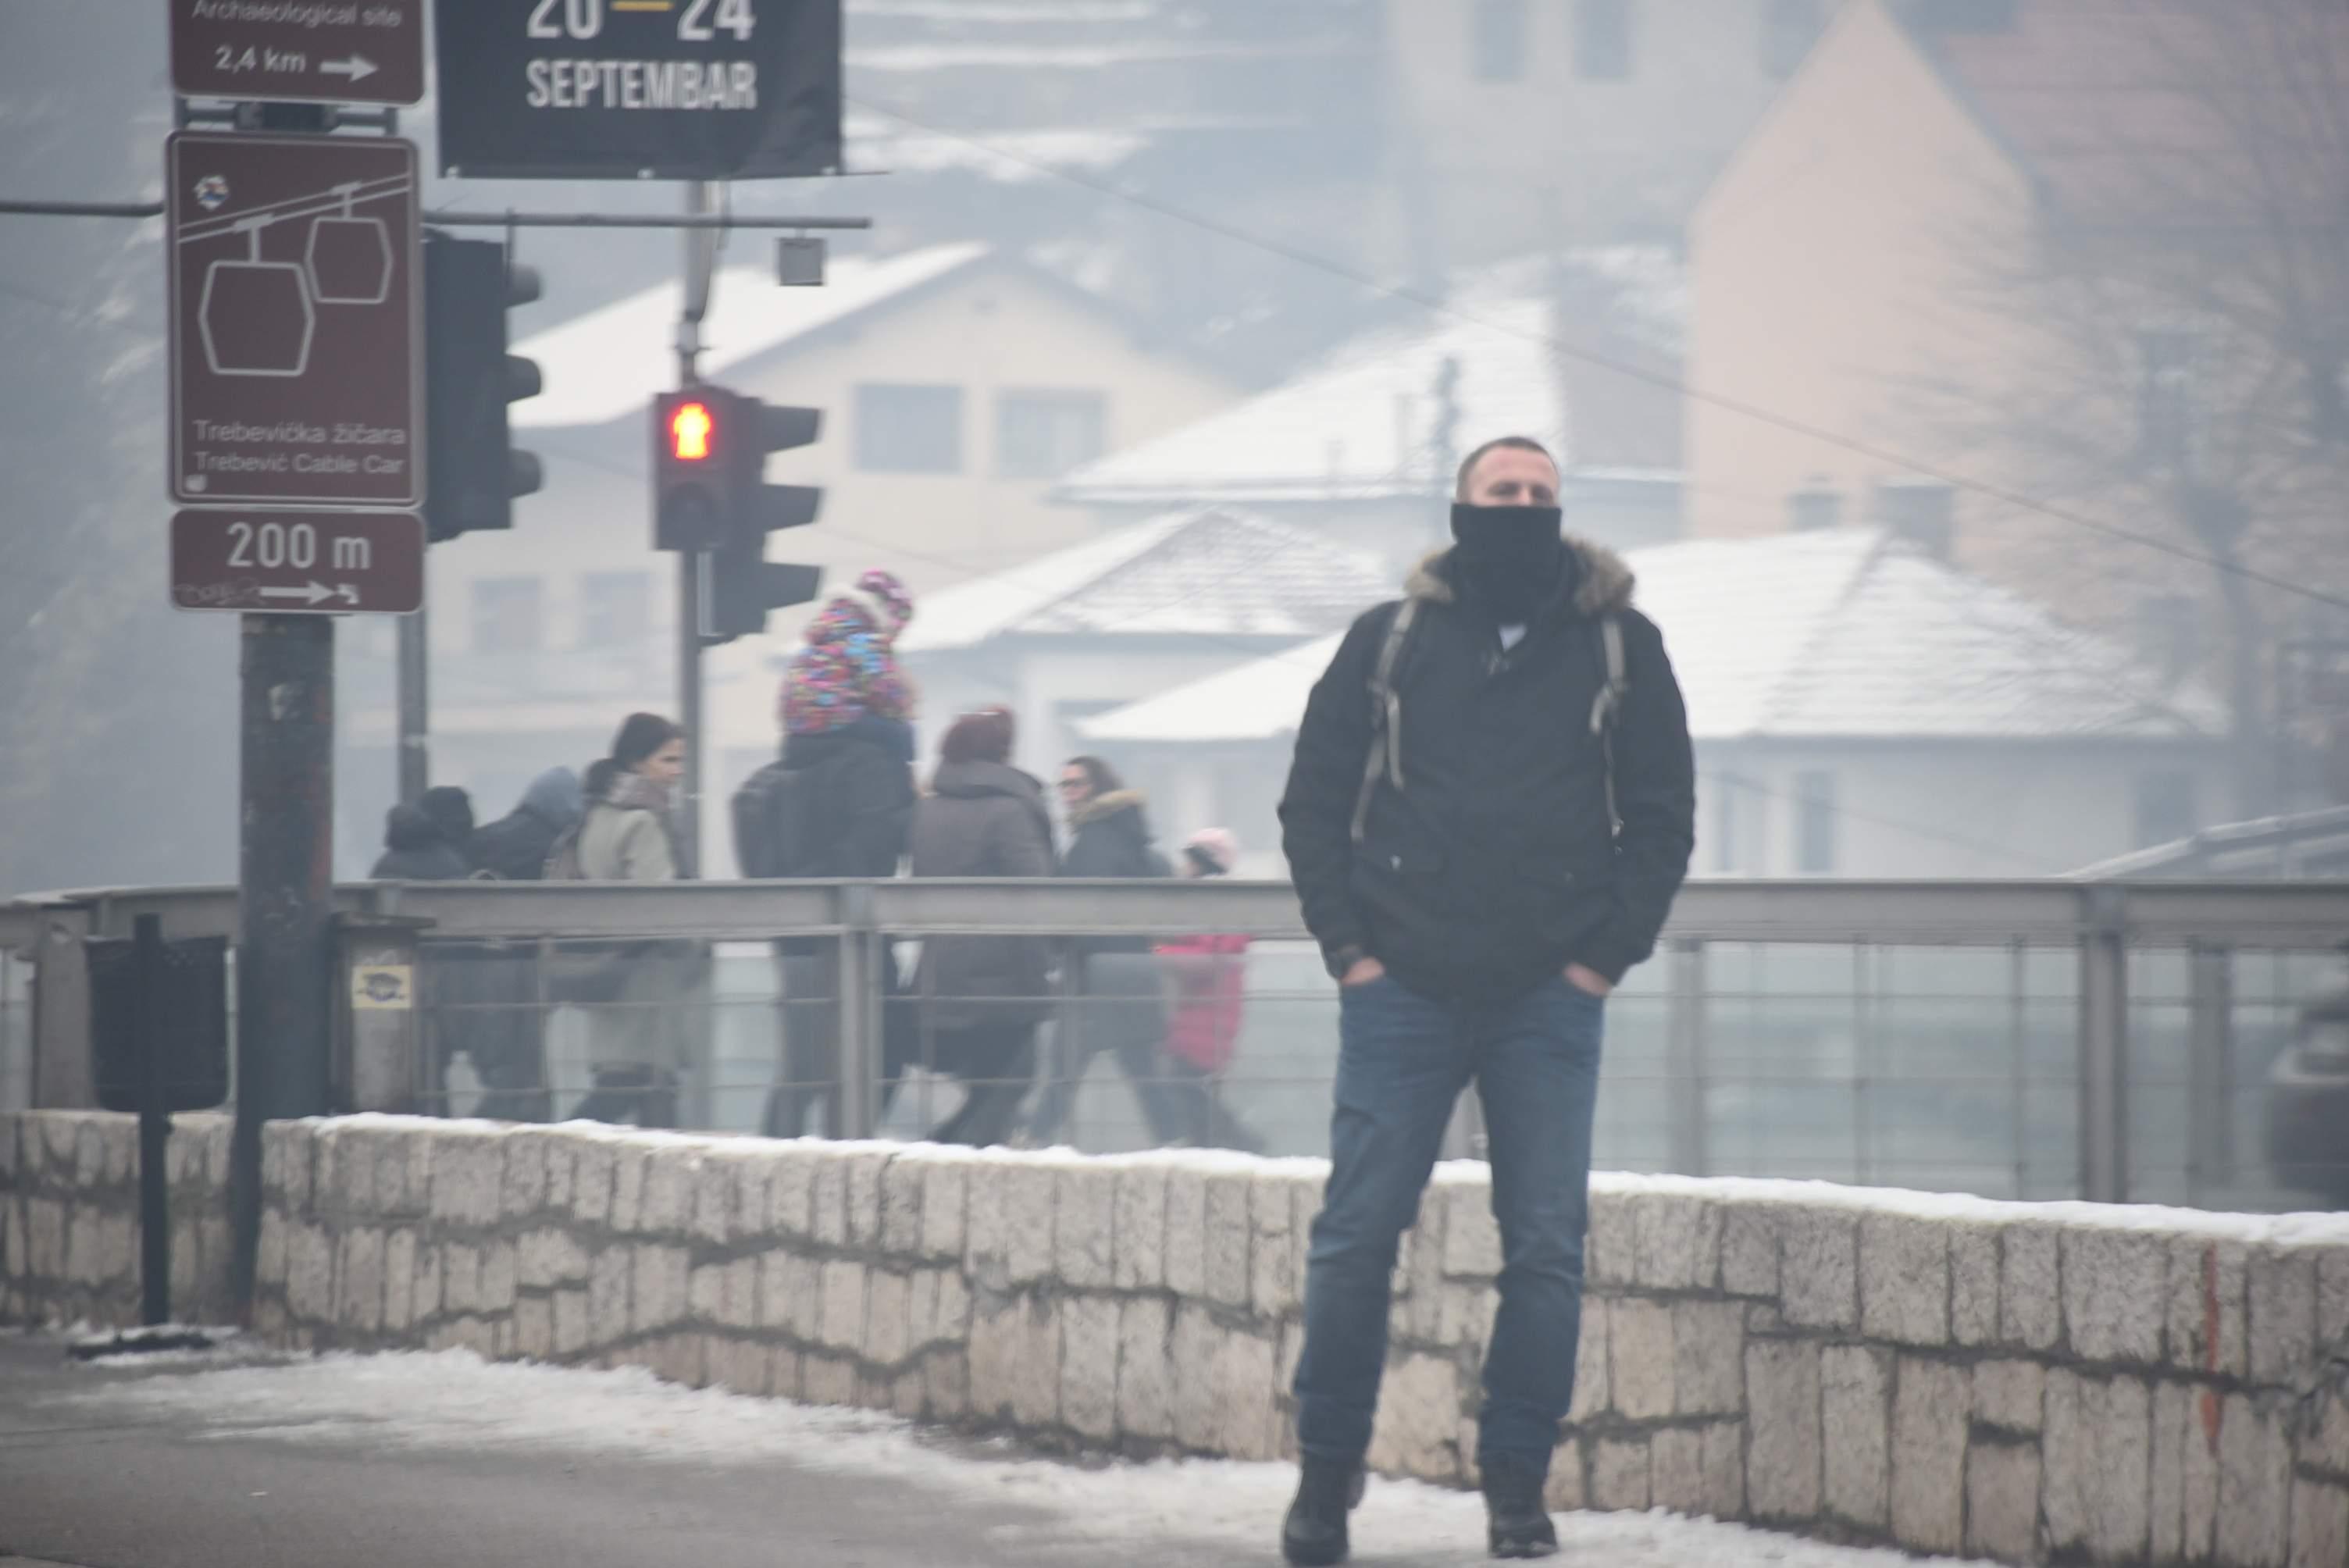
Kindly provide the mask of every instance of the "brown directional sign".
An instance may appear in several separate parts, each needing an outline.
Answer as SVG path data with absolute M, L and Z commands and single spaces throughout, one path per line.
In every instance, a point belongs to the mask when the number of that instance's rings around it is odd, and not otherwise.
M 282 101 L 411 105 L 422 98 L 426 0 L 170 0 L 172 83 L 181 96 Z
M 422 605 L 426 540 L 420 517 L 404 513 L 207 511 L 181 511 L 172 519 L 171 532 L 171 591 L 172 604 L 182 609 L 289 614 L 414 613 Z
M 167 142 L 171 497 L 186 504 L 412 508 L 424 498 L 418 160 L 413 144 L 389 139 L 180 132 Z

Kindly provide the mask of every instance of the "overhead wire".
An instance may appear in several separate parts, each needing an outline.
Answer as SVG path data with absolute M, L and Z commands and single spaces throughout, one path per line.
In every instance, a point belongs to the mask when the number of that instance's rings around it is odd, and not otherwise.
M 1281 258 L 1379 294 L 1454 320 L 1543 346 L 1553 353 L 1861 458 L 2072 526 L 2330 607 L 2349 610 L 2349 596 L 2334 594 L 2056 503 L 1775 410 L 1745 398 L 1707 390 L 1680 376 L 1640 366 L 1543 333 L 1531 333 L 1480 316 L 1441 298 L 1385 280 L 1345 263 L 1135 191 L 995 145 L 982 138 L 934 123 L 861 96 L 847 101 L 931 135 L 947 138 L 1071 184 Z
M 1951 832 L 1946 829 L 1782 791 L 1746 777 L 1699 769 L 1699 781 L 1725 789 L 1741 790 L 1782 803 L 1820 808 L 1839 819 L 1892 830 L 1916 839 L 2044 873 L 2044 864 L 2013 850 Z M 833 523 L 820 521 L 810 526 L 840 540 L 903 559 L 926 562 L 963 573 L 985 573 L 1001 580 L 1018 580 L 1034 562 L 1003 568 L 991 563 L 947 556 L 916 547 L 874 538 Z M 1226 647 L 1254 660 L 1288 663 L 1326 639 L 1326 634 L 1300 637 L 1293 647 L 1270 652 L 1230 635 L 1205 632 L 1187 634 L 1201 643 Z M 1202 583 L 1135 613 L 1153 615 L 1178 608 L 1208 591 L 1213 583 Z M 618 465 L 581 451 L 565 454 L 583 464 L 625 478 L 642 478 Z

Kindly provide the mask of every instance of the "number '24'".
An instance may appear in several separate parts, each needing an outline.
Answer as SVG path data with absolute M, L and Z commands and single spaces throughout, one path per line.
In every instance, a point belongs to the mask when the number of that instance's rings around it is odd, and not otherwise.
M 595 39 L 602 31 L 605 0 L 538 0 L 527 22 L 526 35 L 533 39 L 571 38 L 579 40 Z M 738 41 L 749 41 L 756 26 L 752 0 L 683 0 L 684 10 L 678 26 L 678 39 L 696 43 L 711 41 L 719 28 L 730 32 Z M 563 14 L 559 24 L 555 14 L 559 7 Z

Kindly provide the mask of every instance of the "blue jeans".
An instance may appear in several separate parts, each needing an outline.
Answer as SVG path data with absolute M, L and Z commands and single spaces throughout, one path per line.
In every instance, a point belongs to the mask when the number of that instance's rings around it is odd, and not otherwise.
M 1458 1094 L 1473 1078 L 1483 1099 L 1492 1172 L 1492 1202 L 1504 1248 L 1499 1307 L 1484 1367 L 1480 1457 L 1508 1456 L 1544 1477 L 1572 1398 L 1579 1326 L 1592 1128 L 1603 1031 L 1604 1003 L 1558 977 L 1523 996 L 1495 1004 L 1438 1004 L 1387 978 L 1341 991 L 1341 1041 L 1331 1134 L 1332 1169 L 1323 1207 L 1312 1228 L 1306 1292 L 1306 1337 L 1295 1385 L 1299 1449 L 1306 1457 L 1353 1464 L 1367 1451 L 1386 1354 L 1392 1275 L 1402 1233 L 1412 1224 Z

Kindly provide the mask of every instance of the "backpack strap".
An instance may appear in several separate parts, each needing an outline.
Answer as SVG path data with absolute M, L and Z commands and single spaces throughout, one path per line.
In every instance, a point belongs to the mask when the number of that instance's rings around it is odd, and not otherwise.
M 1600 738 L 1605 773 L 1605 787 L 1610 830 L 1619 833 L 1621 823 L 1616 802 L 1613 729 L 1628 688 L 1625 649 L 1619 615 L 1609 612 L 1598 621 L 1605 678 L 1593 701 L 1589 721 L 1591 734 Z
M 1383 640 L 1369 688 L 1373 738 L 1365 758 L 1363 778 L 1351 823 L 1351 839 L 1358 845 L 1363 841 L 1371 805 L 1382 774 L 1398 791 L 1404 787 L 1402 769 L 1401 704 L 1392 682 L 1417 613 L 1420 600 L 1408 596 L 1400 604 Z

